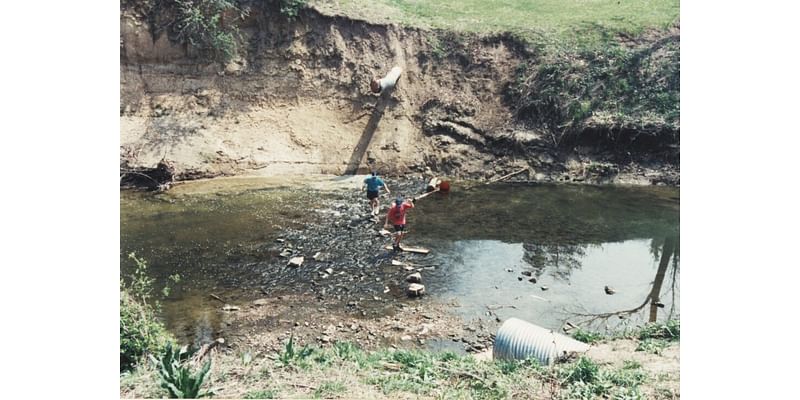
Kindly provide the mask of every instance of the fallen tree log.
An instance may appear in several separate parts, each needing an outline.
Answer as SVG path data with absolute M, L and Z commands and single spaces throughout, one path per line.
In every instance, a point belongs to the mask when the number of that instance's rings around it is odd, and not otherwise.
M 129 188 L 138 188 L 150 190 L 166 190 L 173 184 L 175 177 L 175 168 L 171 161 L 163 159 L 154 167 L 129 167 L 126 162 L 120 166 L 120 187 Z

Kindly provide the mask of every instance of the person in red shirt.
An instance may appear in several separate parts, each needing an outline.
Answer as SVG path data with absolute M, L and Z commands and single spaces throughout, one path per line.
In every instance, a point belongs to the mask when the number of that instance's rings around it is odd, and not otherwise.
M 384 226 L 388 228 L 390 222 L 394 227 L 395 231 L 393 247 L 394 251 L 396 252 L 401 250 L 400 243 L 405 234 L 406 220 L 406 214 L 407 210 L 414 207 L 414 199 L 404 201 L 402 196 L 398 196 L 393 206 L 389 210 L 386 216 L 386 220 Z

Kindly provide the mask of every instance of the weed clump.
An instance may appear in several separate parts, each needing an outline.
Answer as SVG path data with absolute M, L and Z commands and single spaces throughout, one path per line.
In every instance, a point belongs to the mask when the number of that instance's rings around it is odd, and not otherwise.
M 128 257 L 136 263 L 136 267 L 133 273 L 129 278 L 129 284 L 120 279 L 120 371 L 132 370 L 146 354 L 159 354 L 170 344 L 174 342 L 174 338 L 169 334 L 161 321 L 157 318 L 156 314 L 160 306 L 158 302 L 149 303 L 153 293 L 153 279 L 148 276 L 146 262 L 136 257 L 132 252 Z M 164 292 L 169 293 L 169 287 L 164 287 Z M 180 279 L 175 276 L 174 281 Z

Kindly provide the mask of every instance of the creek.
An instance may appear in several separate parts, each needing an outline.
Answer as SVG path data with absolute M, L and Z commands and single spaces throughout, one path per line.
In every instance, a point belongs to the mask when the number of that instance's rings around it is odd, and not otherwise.
M 382 224 L 369 220 L 366 198 L 358 190 L 362 177 L 319 177 L 304 180 L 222 179 L 182 184 L 165 193 L 122 191 L 120 195 L 121 223 L 121 275 L 126 278 L 136 265 L 127 255 L 132 252 L 147 262 L 157 290 L 167 284 L 169 275 L 180 274 L 181 279 L 161 301 L 165 324 L 177 337 L 196 342 L 209 340 L 231 329 L 219 302 L 209 297 L 212 293 L 233 305 L 259 298 L 289 294 L 340 302 L 344 309 L 356 299 L 363 318 L 389 313 L 396 302 L 433 301 L 454 304 L 452 311 L 467 320 L 521 318 L 548 328 L 560 329 L 566 321 L 597 329 L 616 329 L 622 325 L 679 317 L 679 188 L 497 183 L 489 186 L 453 181 L 451 192 L 422 198 L 408 215 L 407 244 L 431 249 L 430 255 L 394 254 L 382 248 L 390 240 L 377 234 Z M 394 258 L 420 267 L 427 294 L 421 301 L 404 296 L 406 270 L 390 264 Z M 396 182 L 387 181 L 394 193 L 417 194 L 424 186 L 424 180 Z M 287 254 L 305 256 L 300 268 L 287 268 Z M 328 277 L 323 271 L 330 268 L 336 271 Z M 309 302 L 309 314 L 317 307 Z M 383 197 L 384 210 L 390 199 Z

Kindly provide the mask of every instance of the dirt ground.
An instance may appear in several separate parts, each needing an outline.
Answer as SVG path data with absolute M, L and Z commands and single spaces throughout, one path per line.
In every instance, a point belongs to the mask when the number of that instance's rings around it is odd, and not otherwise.
M 133 168 L 152 168 L 162 159 L 174 164 L 176 180 L 237 175 L 273 176 L 324 173 L 337 174 L 361 172 L 376 168 L 388 176 L 430 172 L 457 178 L 491 179 L 528 166 L 531 171 L 514 178 L 519 180 L 679 185 L 679 166 L 648 156 L 628 158 L 591 148 L 555 149 L 546 133 L 515 123 L 511 110 L 503 101 L 504 90 L 522 57 L 514 43 L 499 39 L 449 44 L 451 55 L 438 59 L 425 31 L 393 25 L 378 25 L 312 12 L 300 23 L 279 22 L 254 12 L 241 30 L 247 40 L 258 40 L 258 48 L 225 65 L 197 63 L 182 45 L 171 42 L 163 35 L 154 39 L 147 25 L 132 9 L 121 12 L 120 115 L 121 174 Z M 404 70 L 395 90 L 377 95 L 368 90 L 370 80 L 385 75 L 395 65 Z

